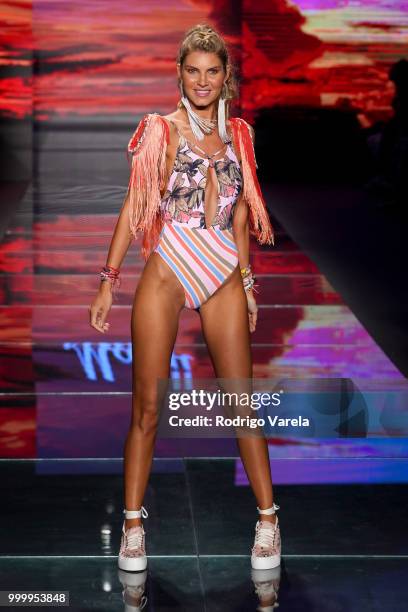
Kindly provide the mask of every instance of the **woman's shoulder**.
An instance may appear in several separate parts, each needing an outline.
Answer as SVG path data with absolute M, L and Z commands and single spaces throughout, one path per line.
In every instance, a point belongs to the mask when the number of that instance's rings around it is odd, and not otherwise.
M 158 115 L 159 119 L 166 124 L 170 131 L 174 131 L 176 130 L 175 121 L 177 122 L 177 117 L 174 112 L 173 112 L 166 115 Z
M 177 121 L 177 117 L 175 112 L 170 113 L 166 115 L 161 115 L 155 111 L 151 113 L 146 113 L 142 120 L 146 126 L 161 125 L 165 131 L 167 135 L 167 141 L 169 141 L 169 134 L 177 134 L 177 129 L 175 123 Z
M 240 125 L 247 129 L 251 134 L 252 137 L 254 137 L 254 129 L 250 123 L 248 121 L 241 117 L 231 117 L 230 120 L 232 125 L 237 127 Z
M 151 113 L 145 113 L 140 120 L 133 132 L 128 144 L 128 151 L 134 154 L 142 148 L 143 142 L 152 138 L 159 138 L 160 140 L 164 139 L 168 141 L 168 126 L 162 116 L 157 113 L 153 112 Z
M 238 123 L 242 123 L 248 125 L 250 125 L 250 123 L 242 117 L 241 117 L 235 116 L 237 117 L 230 117 L 230 121 Z

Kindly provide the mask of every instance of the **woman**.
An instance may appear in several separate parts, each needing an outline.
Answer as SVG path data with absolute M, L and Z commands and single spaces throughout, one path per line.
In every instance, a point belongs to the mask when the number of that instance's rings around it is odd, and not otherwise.
M 133 400 L 132 419 L 124 451 L 125 515 L 118 563 L 121 570 L 142 570 L 146 567 L 145 536 L 142 519 L 148 516 L 142 502 L 150 473 L 158 420 L 156 380 L 170 377 L 170 361 L 178 329 L 178 319 L 183 306 L 199 311 L 203 332 L 217 378 L 234 379 L 252 379 L 250 333 L 256 329 L 257 309 L 253 288 L 254 281 L 249 262 L 249 234 L 254 235 L 260 243 L 273 243 L 273 232 L 257 180 L 252 128 L 241 118 L 228 119 L 228 100 L 236 96 L 236 85 L 225 42 L 219 34 L 208 25 L 198 25 L 186 33 L 178 52 L 177 67 L 181 97 L 176 111 L 168 115 L 148 114 L 141 120 L 128 145 L 132 161 L 128 190 L 112 237 L 106 265 L 102 270 L 100 289 L 90 308 L 91 325 L 103 334 L 110 328 L 106 321 L 112 302 L 112 290 L 119 277 L 119 270 L 131 241 L 139 232 L 143 233 L 142 252 L 146 263 L 134 297 L 131 321 L 133 360 L 132 366 Z M 250 563 L 256 569 L 266 569 L 280 565 L 280 536 L 273 497 L 267 443 L 264 437 L 240 437 L 238 441 L 239 451 L 262 517 L 256 524 Z

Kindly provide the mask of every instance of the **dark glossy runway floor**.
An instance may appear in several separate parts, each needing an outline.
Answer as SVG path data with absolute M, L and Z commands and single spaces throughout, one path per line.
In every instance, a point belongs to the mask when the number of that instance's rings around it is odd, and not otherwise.
M 144 604 L 143 610 L 165 611 L 170 610 L 235 612 L 257 610 L 269 612 L 277 600 L 280 610 L 349 611 L 400 611 L 407 597 L 408 541 L 406 526 L 406 486 L 396 484 L 338 485 L 274 485 L 282 536 L 282 561 L 280 569 L 262 572 L 250 570 L 250 551 L 257 514 L 255 502 L 249 486 L 237 486 L 237 459 L 155 459 L 144 503 L 149 515 L 145 522 L 148 569 L 143 573 L 122 572 L 116 567 L 122 520 L 122 460 L 0 460 L 3 500 L 0 570 L 0 589 L 69 591 L 71 610 L 99 610 L 108 612 L 138 610 L 137 603 Z M 272 475 L 282 460 L 272 460 Z

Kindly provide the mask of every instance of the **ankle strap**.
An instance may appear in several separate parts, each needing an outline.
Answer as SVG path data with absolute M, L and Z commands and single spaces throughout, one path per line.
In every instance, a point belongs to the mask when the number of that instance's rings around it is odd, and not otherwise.
M 147 510 L 142 505 L 141 510 L 128 510 L 124 509 L 123 512 L 125 515 L 126 519 L 131 519 L 143 517 L 143 518 L 147 518 L 148 516 Z
M 257 508 L 259 514 L 274 515 L 276 510 L 280 509 L 280 506 L 274 503 L 273 502 L 273 506 L 269 508 L 262 510 L 258 507 Z

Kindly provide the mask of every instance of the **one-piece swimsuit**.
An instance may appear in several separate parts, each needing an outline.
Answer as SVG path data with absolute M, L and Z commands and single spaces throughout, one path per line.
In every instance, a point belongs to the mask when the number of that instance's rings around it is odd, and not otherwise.
M 201 156 L 192 150 L 192 145 L 175 125 L 179 136 L 179 142 L 173 166 L 166 189 L 161 201 L 161 212 L 164 223 L 155 252 L 159 254 L 176 275 L 184 290 L 185 298 L 185 307 L 198 310 L 230 276 L 238 264 L 238 250 L 233 236 L 232 223 L 235 206 L 243 187 L 243 180 L 241 167 L 230 140 L 216 153 L 209 155 L 204 152 Z M 205 192 L 209 167 L 214 167 L 218 192 L 218 201 L 211 225 L 207 227 L 205 216 Z M 212 159 L 224 149 L 225 153 L 221 159 Z

